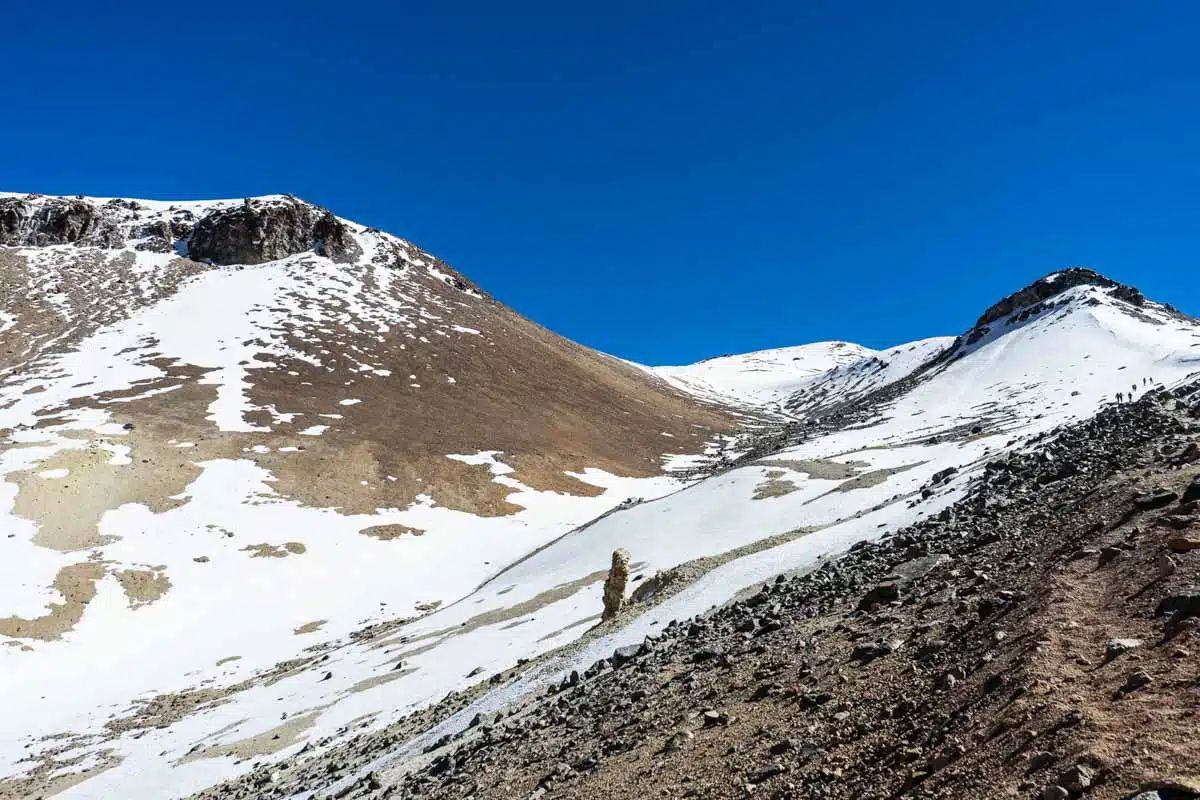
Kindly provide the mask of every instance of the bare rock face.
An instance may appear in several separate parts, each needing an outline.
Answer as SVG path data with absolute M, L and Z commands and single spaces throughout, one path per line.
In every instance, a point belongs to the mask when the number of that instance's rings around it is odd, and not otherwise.
M 291 197 L 280 200 L 263 201 L 248 199 L 242 206 L 212 212 L 199 220 L 192 231 L 188 246 L 189 258 L 219 265 L 244 264 L 259 264 L 312 250 L 338 261 L 352 260 L 358 253 L 358 248 L 344 223 L 328 212 L 322 211 Z
M 120 247 L 125 243 L 120 228 L 97 207 L 81 199 L 56 198 L 36 206 L 20 198 L 0 198 L 0 245 L 19 246 L 40 246 L 70 244 L 85 244 L 103 247 Z
M 28 206 L 21 200 L 14 198 L 0 199 L 0 245 L 16 246 L 22 243 L 24 224 L 29 215 Z
M 316 252 L 339 263 L 347 263 L 352 262 L 362 255 L 361 249 L 344 223 L 329 211 L 323 211 L 312 228 L 312 235 Z
M 604 606 L 602 620 L 608 620 L 615 616 L 622 606 L 624 602 L 625 591 L 629 576 L 630 554 L 623 549 L 618 549 L 612 553 L 612 561 L 608 576 L 604 584 L 603 600 Z
M 81 246 L 116 248 L 131 244 L 136 250 L 169 253 L 185 242 L 190 258 L 218 265 L 257 264 L 311 251 L 341 263 L 352 262 L 363 254 L 348 225 L 329 212 L 290 196 L 248 199 L 239 206 L 218 208 L 197 218 L 191 210 L 171 208 L 167 213 L 148 211 L 138 201 L 113 199 L 102 203 L 87 199 L 31 195 L 0 198 L 0 246 L 33 247 L 70 244 Z

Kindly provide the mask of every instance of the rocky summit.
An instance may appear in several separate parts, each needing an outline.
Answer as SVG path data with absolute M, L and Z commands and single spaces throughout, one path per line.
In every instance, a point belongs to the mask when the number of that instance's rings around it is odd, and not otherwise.
M 347 227 L 334 215 L 291 196 L 247 198 L 240 203 L 193 204 L 152 204 L 131 200 L 113 199 L 101 202 L 82 197 L 68 198 L 29 195 L 0 197 L 0 244 L 15 247 L 42 247 L 52 245 L 94 246 L 111 249 L 132 246 L 140 250 L 167 252 L 178 250 L 194 260 L 219 265 L 264 263 L 312 250 L 335 259 L 351 260 L 349 256 L 358 250 Z
M 1138 290 L 1081 267 L 1053 273 L 985 308 L 973 326 L 879 351 L 848 342 L 817 342 L 666 367 L 633 364 L 566 340 L 507 308 L 465 275 L 414 244 L 291 196 L 181 202 L 0 194 L 0 675 L 6 724 L 0 727 L 0 798 L 812 798 L 1200 798 L 1200 323 Z

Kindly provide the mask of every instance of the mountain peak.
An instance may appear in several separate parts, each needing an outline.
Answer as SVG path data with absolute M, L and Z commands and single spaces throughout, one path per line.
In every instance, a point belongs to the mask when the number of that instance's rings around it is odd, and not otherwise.
M 986 310 L 973 327 L 979 329 L 1016 312 L 1029 309 L 1078 286 L 1094 286 L 1108 290 L 1111 296 L 1135 306 L 1144 306 L 1145 298 L 1139 290 L 1111 279 L 1091 269 L 1083 267 L 1072 267 L 1044 276 L 1018 291 L 1005 297 Z
M 1079 293 L 1070 291 L 1080 287 L 1094 287 L 1108 297 L 1139 310 L 1147 305 L 1146 297 L 1135 287 L 1120 283 L 1086 267 L 1071 267 L 1047 275 L 996 302 L 984 312 L 970 329 L 960 336 L 938 359 L 943 360 L 960 354 L 963 347 L 975 344 L 989 335 L 996 324 L 1005 321 L 1006 327 L 1022 323 L 1056 306 L 1083 299 Z M 1084 301 L 1093 305 L 1102 301 L 1095 295 Z M 1164 306 L 1167 311 L 1178 314 L 1172 307 Z

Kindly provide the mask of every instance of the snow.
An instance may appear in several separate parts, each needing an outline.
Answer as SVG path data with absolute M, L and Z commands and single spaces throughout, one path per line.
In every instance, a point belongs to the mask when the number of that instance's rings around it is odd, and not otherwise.
M 622 479 L 592 469 L 577 477 L 610 490 L 598 498 L 581 498 L 532 490 L 508 476 L 512 469 L 496 460 L 497 452 L 452 456 L 465 463 L 488 465 L 501 483 L 514 489 L 509 499 L 527 510 L 507 517 L 483 518 L 420 502 L 405 510 L 382 510 L 373 516 L 342 516 L 330 510 L 306 508 L 273 495 L 267 471 L 243 459 L 203 462 L 204 473 L 184 492 L 191 502 L 159 515 L 139 505 L 127 505 L 105 515 L 102 533 L 120 532 L 123 538 L 106 549 L 108 557 L 122 561 L 169 564 L 174 587 L 162 600 L 138 610 L 137 637 L 123 636 L 129 611 L 114 579 L 100 581 L 97 597 L 67 642 L 51 643 L 6 666 L 4 679 L 24 688 L 5 711 L 14 724 L 5 735 L 25 740 L 59 730 L 96 728 L 127 699 L 149 691 L 172 691 L 194 685 L 197 674 L 241 679 L 295 654 L 294 628 L 317 618 L 332 621 L 319 632 L 323 641 L 346 636 L 367 620 L 387 618 L 380 605 L 402 610 L 438 598 L 447 603 L 465 595 L 508 563 L 564 530 L 587 521 L 630 494 L 653 497 L 677 486 L 669 479 Z M 202 738 L 238 739 L 278 724 L 280 710 L 341 702 L 358 707 L 353 685 L 376 674 L 371 664 L 345 663 L 327 683 L 287 679 L 271 687 L 238 693 L 232 702 L 140 739 L 122 738 L 116 745 L 126 761 L 117 769 L 72 789 L 68 797 L 100 797 L 120 786 L 122 796 L 156 796 L 198 788 L 196 774 L 211 780 L 232 773 L 226 759 L 173 769 L 169 764 Z M 253 561 L 239 548 L 260 540 L 273 529 L 307 546 L 304 556 Z M 396 522 L 427 530 L 426 536 L 405 538 L 400 546 L 357 534 L 361 527 Z M 70 686 L 77 667 L 69 652 L 88 653 L 89 681 Z M 22 749 L 0 749 L 0 763 L 11 772 Z M 224 577 L 219 588 L 195 577 L 217 567 Z M 181 557 L 179 542 L 187 542 L 186 555 L 202 552 L 212 557 L 205 565 Z M 354 591 L 313 591 L 319 587 L 336 587 L 353 575 Z M 360 660 L 386 655 L 363 646 L 353 658 Z M 216 662 L 235 653 L 243 658 L 216 670 Z M 233 535 L 214 538 L 206 529 L 213 524 Z
M 853 362 L 875 352 L 859 345 L 843 342 L 822 342 L 813 344 L 758 351 L 747 354 L 713 358 L 690 365 L 650 367 L 635 365 L 666 381 L 677 389 L 705 400 L 776 410 L 806 379 L 842 364 Z
M 199 215 L 215 210 L 240 206 L 245 202 L 245 198 L 218 199 L 189 201 L 118 198 L 90 196 L 84 199 L 98 205 L 104 205 L 114 201 L 135 203 L 151 215 L 157 215 L 177 210 L 190 212 Z M 24 199 L 36 206 L 49 200 L 73 199 L 73 196 L 47 195 L 36 193 L 0 192 L 0 198 Z M 249 199 L 266 202 L 280 202 L 288 199 L 287 195 L 274 194 L 259 196 Z
M 843 402 L 863 396 L 877 389 L 905 378 L 951 345 L 956 337 L 934 337 L 892 347 L 834 367 L 796 385 L 786 404 L 789 409 L 804 411 L 832 402 Z

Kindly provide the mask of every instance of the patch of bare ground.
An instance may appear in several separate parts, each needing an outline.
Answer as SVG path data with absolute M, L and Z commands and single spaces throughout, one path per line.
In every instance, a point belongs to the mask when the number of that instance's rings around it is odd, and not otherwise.
M 889 468 L 883 468 L 862 473 L 841 483 L 834 491 L 841 492 L 847 492 L 877 486 L 885 482 L 890 476 L 901 473 L 922 465 L 927 462 L 922 461 Z
M 300 741 L 302 736 L 313 726 L 322 709 L 318 708 L 306 714 L 289 718 L 277 726 L 266 731 L 226 744 L 198 747 L 173 763 L 177 766 L 204 759 L 230 757 L 239 761 L 259 756 L 270 755 L 293 745 Z
M 859 473 L 861 469 L 869 466 L 866 462 L 856 461 L 841 462 L 830 459 L 799 459 L 777 458 L 763 458 L 754 463 L 769 467 L 781 467 L 804 473 L 817 480 L 845 480 L 853 477 Z
M 131 607 L 136 609 L 154 602 L 162 597 L 172 584 L 163 571 L 166 567 L 155 567 L 147 569 L 132 569 L 118 570 L 113 573 L 125 592 Z
M 89 756 L 83 755 L 68 756 L 63 754 L 75 748 L 76 744 L 72 739 L 71 743 L 41 754 L 33 768 L 23 777 L 0 779 L 0 800 L 29 800 L 35 798 L 47 800 L 91 779 L 120 764 L 122 759 L 110 749 L 103 749 Z
M 416 667 L 405 667 L 402 662 L 398 662 L 388 671 L 356 682 L 347 690 L 351 694 L 362 693 L 404 677 L 417 671 Z
M 316 632 L 329 621 L 325 619 L 307 622 L 297 627 L 292 631 L 296 635 L 301 635 Z
M 396 523 L 383 525 L 370 526 L 361 530 L 361 534 L 385 541 L 396 539 L 406 535 L 419 536 L 424 535 L 425 531 L 417 528 Z
M 282 558 L 292 555 L 298 555 L 306 552 L 306 546 L 298 542 L 287 542 L 281 545 L 265 543 L 254 544 L 245 546 L 240 550 L 252 553 L 249 558 Z
M 254 687 L 271 686 L 286 678 L 294 675 L 317 662 L 319 655 L 309 656 L 280 662 L 271 668 L 231 685 L 219 687 L 203 687 L 161 694 L 145 699 L 138 699 L 122 714 L 107 721 L 104 727 L 106 740 L 111 740 L 126 734 L 149 728 L 163 728 L 189 716 L 222 705 L 231 696 Z M 241 655 L 233 655 L 219 660 L 216 665 L 221 666 L 241 659 Z
M 106 569 L 104 564 L 94 561 L 86 561 L 63 567 L 56 576 L 52 587 L 63 597 L 62 602 L 49 602 L 47 614 L 34 618 L 23 618 L 15 616 L 0 619 L 0 636 L 48 641 L 60 638 L 62 634 L 72 629 L 82 617 L 85 607 L 96 595 L 96 583 L 104 576 Z
M 170 494 L 179 492 L 191 479 L 177 481 L 150 460 L 121 465 L 112 465 L 113 453 L 93 441 L 82 448 L 67 450 L 40 463 L 35 470 L 9 475 L 19 487 L 13 511 L 19 516 L 39 522 L 39 529 L 33 540 L 38 546 L 65 552 L 93 549 L 115 541 L 115 537 L 99 535 L 99 519 L 105 512 L 126 502 L 142 502 L 159 512 L 181 505 L 182 501 L 169 499 Z M 55 469 L 65 469 L 69 471 L 64 479 L 47 480 L 36 473 Z M 187 471 L 199 475 L 199 467 Z
M 149 728 L 164 727 L 199 710 L 210 708 L 220 703 L 227 694 L 223 690 L 214 688 L 200 688 L 186 691 L 156 695 L 150 698 L 137 700 L 125 715 L 108 720 L 105 725 L 105 732 L 110 737 L 116 737 L 126 733 Z
M 756 486 L 752 497 L 756 500 L 761 500 L 776 497 L 784 496 L 793 492 L 798 488 L 792 480 L 782 477 L 788 473 L 781 470 L 769 470 L 761 483 Z

